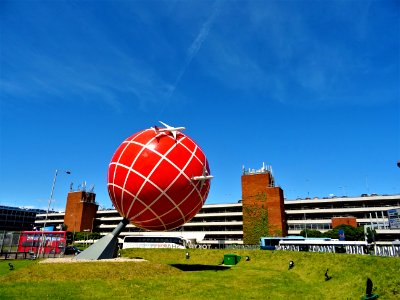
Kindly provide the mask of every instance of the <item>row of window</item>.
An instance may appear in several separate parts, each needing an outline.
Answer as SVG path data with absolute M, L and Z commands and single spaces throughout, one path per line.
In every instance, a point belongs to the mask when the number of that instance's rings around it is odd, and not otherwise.
M 354 217 L 358 219 L 371 219 L 369 218 L 375 219 L 377 218 L 382 219 L 382 215 L 379 211 L 379 213 L 375 214 L 375 212 L 371 213 L 367 213 L 363 212 L 362 213 L 340 214 L 311 214 L 313 215 L 307 214 L 305 219 L 304 214 L 288 215 L 286 215 L 287 220 L 307 220 L 305 221 L 312 220 L 329 220 L 335 217 Z M 386 214 L 384 214 L 384 218 L 388 218 Z
M 335 209 L 356 208 L 383 207 L 396 206 L 400 206 L 400 203 L 398 199 L 393 200 L 375 201 L 361 202 L 363 203 L 357 202 L 349 202 L 345 203 L 341 202 L 334 202 L 334 201 L 327 203 L 312 203 L 312 199 L 309 204 L 291 204 L 285 203 L 285 211 L 295 210 L 316 209 Z
M 242 217 L 240 216 L 225 216 L 217 217 L 213 216 L 215 217 L 205 217 L 197 218 L 199 217 L 194 217 L 190 222 L 194 223 L 203 222 L 233 222 L 242 221 Z
M 328 230 L 332 229 L 331 224 L 294 224 L 290 224 L 292 225 L 288 225 L 288 230 L 302 230 L 306 229 L 315 230 Z

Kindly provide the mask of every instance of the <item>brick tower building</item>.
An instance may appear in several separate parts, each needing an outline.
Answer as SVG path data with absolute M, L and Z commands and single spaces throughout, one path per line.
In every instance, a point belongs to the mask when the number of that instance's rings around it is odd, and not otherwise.
M 247 171 L 243 170 L 243 174 L 241 178 L 242 186 L 243 221 L 243 240 L 244 244 L 258 244 L 260 236 L 287 236 L 287 227 L 285 218 L 284 201 L 283 191 L 280 187 L 276 187 L 274 181 L 271 168 L 263 166 L 260 170 L 252 170 Z
M 74 192 L 69 192 L 68 194 L 66 207 L 64 219 L 64 224 L 67 225 L 67 230 L 73 232 L 93 231 L 93 223 L 97 212 L 98 206 L 95 201 L 96 194 L 91 192 L 81 191 L 76 191 Z

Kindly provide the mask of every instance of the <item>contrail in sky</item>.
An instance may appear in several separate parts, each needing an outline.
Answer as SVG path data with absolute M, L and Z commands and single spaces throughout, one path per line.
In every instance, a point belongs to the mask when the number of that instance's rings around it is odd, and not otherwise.
M 211 14 L 202 26 L 200 31 L 196 38 L 191 45 L 188 50 L 188 54 L 185 60 L 185 62 L 178 75 L 173 86 L 172 86 L 167 95 L 167 100 L 171 97 L 180 81 L 187 69 L 191 62 L 198 52 L 209 33 L 211 27 L 215 19 L 219 12 L 220 1 L 216 1 L 214 4 L 213 9 Z

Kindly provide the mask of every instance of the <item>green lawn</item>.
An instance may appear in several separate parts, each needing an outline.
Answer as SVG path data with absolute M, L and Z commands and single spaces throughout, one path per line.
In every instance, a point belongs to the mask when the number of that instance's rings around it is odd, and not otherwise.
M 147 260 L 142 262 L 85 262 L 66 264 L 40 264 L 36 261 L 12 261 L 15 267 L 13 271 L 8 270 L 8 261 L 0 261 L 0 299 L 216 299 L 361 299 L 365 292 L 365 285 L 367 277 L 371 278 L 374 284 L 374 292 L 380 295 L 380 299 L 400 299 L 400 259 L 357 255 L 251 250 L 210 250 L 190 249 L 190 259 L 185 258 L 186 250 L 129 249 L 122 252 L 125 257 L 140 257 Z M 217 268 L 226 253 L 240 254 L 243 258 L 237 265 L 225 270 Z M 328 267 L 332 279 L 325 282 L 324 273 Z M 288 263 L 292 259 L 295 263 L 295 267 L 288 271 Z M 250 261 L 245 261 L 244 256 L 250 256 Z M 186 268 L 198 271 L 181 271 Z

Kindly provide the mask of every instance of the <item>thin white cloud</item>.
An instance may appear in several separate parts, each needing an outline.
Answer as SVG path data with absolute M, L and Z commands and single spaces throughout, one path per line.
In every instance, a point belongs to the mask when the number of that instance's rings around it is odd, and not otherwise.
M 178 74 L 174 83 L 168 93 L 167 98 L 169 99 L 175 91 L 177 86 L 181 80 L 186 71 L 190 64 L 197 54 L 201 48 L 208 35 L 211 28 L 215 20 L 219 13 L 220 9 L 221 1 L 216 1 L 213 6 L 211 14 L 203 24 L 198 34 L 190 46 L 184 63 Z
M 68 26 L 65 30 L 63 37 L 51 35 L 47 38 L 47 29 L 29 15 L 22 18 L 28 26 L 30 36 L 38 37 L 36 43 L 26 41 L 25 34 L 17 29 L 13 31 L 11 25 L 2 39 L 8 46 L 3 49 L 0 61 L 2 68 L 2 73 L 0 77 L 0 88 L 3 95 L 2 101 L 12 101 L 16 98 L 28 102 L 33 102 L 43 104 L 53 101 L 82 102 L 92 102 L 99 106 L 103 105 L 119 113 L 128 101 L 141 109 L 146 110 L 147 106 L 162 101 L 171 87 L 161 76 L 153 65 L 145 62 L 141 57 L 137 57 L 135 52 L 130 53 L 131 46 L 114 36 L 114 31 L 105 32 L 104 24 L 99 22 L 91 11 L 76 9 L 66 4 L 65 14 L 60 19 L 79 16 L 73 26 Z M 164 48 L 168 45 L 157 30 L 153 30 L 156 39 L 156 44 Z M 129 34 L 143 34 L 133 30 L 124 32 L 124 38 L 130 38 Z M 51 12 L 54 8 L 50 6 L 39 13 Z M 64 29 L 64 24 L 54 20 L 57 26 Z M 49 18 L 42 21 L 50 23 L 53 19 Z
M 48 102 L 58 99 L 63 99 L 68 102 L 76 102 L 76 100 L 93 101 L 97 104 L 105 104 L 116 112 L 120 112 L 126 101 L 135 101 L 140 108 L 145 110 L 147 105 L 162 100 L 170 88 L 166 82 L 156 73 L 152 67 L 128 55 L 110 45 L 107 50 L 107 60 L 102 62 L 88 61 L 73 57 L 54 54 L 47 56 L 28 49 L 16 50 L 19 55 L 13 55 L 8 62 L 10 70 L 19 70 L 15 72 L 4 72 L 0 79 L 0 87 L 3 94 L 3 101 L 11 101 L 14 96 L 22 98 L 29 102 L 38 101 Z M 119 98 L 119 94 L 131 95 L 131 97 Z M 24 65 L 23 69 L 18 68 L 20 64 Z M 14 61 L 17 56 L 20 61 Z
M 380 25 L 377 21 L 366 18 L 370 9 L 370 5 L 362 10 L 362 16 L 355 15 L 352 11 L 347 10 L 347 15 L 340 15 L 333 6 L 321 4 L 320 7 L 309 13 L 295 3 L 286 7 L 276 2 L 265 4 L 258 2 L 251 2 L 239 12 L 233 10 L 225 13 L 231 17 L 232 23 L 219 23 L 207 48 L 200 65 L 204 72 L 230 89 L 265 97 L 289 104 L 295 104 L 299 101 L 326 104 L 351 104 L 362 105 L 376 103 L 384 100 L 374 97 L 385 88 L 376 84 L 375 74 L 381 74 L 387 67 L 382 64 L 378 65 L 372 58 L 377 55 L 369 40 L 363 39 L 367 34 L 367 28 Z M 335 12 L 329 19 L 314 19 L 318 9 Z M 368 82 L 374 84 L 359 91 Z M 387 101 L 393 101 L 393 88 L 392 96 L 388 95 Z M 354 34 L 359 39 L 354 43 Z M 387 72 L 388 77 L 396 72 Z

